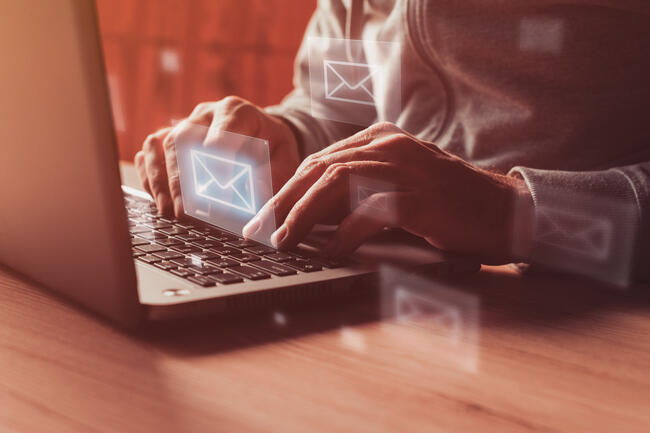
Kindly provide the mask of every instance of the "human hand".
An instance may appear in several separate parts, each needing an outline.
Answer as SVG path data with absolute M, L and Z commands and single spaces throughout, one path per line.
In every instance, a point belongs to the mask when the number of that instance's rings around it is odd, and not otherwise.
M 351 253 L 365 240 L 386 226 L 398 227 L 423 238 L 432 245 L 447 251 L 479 255 L 493 262 L 508 262 L 524 256 L 529 252 L 532 235 L 532 200 L 523 180 L 482 170 L 438 148 L 435 144 L 417 139 L 392 124 L 382 123 L 373 126 L 306 158 L 293 176 L 244 228 L 244 236 L 252 236 L 262 220 L 275 214 L 276 221 L 283 222 L 270 239 L 280 249 L 291 248 L 307 235 L 316 223 L 339 221 L 338 228 L 324 251 L 335 256 Z M 395 187 L 371 195 L 354 209 L 350 209 L 350 175 L 375 180 Z M 374 210 L 381 201 L 396 212 L 383 214 Z
M 209 102 L 198 104 L 189 117 L 174 127 L 164 128 L 148 136 L 144 142 L 142 150 L 136 154 L 134 162 L 144 189 L 153 197 L 160 213 L 167 214 L 173 213 L 179 218 L 183 213 L 183 208 L 176 150 L 176 138 L 199 124 L 207 134 L 202 140 L 205 146 L 214 146 L 214 141 L 209 138 L 220 131 L 226 131 L 267 140 L 270 148 L 273 186 L 277 189 L 291 177 L 300 161 L 296 139 L 291 129 L 281 118 L 267 114 L 263 109 L 241 98 L 230 96 L 216 102 Z

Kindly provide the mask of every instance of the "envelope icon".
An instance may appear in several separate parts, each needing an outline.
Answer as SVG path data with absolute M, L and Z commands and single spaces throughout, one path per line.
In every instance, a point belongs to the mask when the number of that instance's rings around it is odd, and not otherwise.
M 613 228 L 610 220 L 596 216 L 578 214 L 554 208 L 544 207 L 538 208 L 536 228 L 536 241 L 562 250 L 581 255 L 596 260 L 602 261 L 608 258 L 611 245 Z
M 449 339 L 451 343 L 455 345 L 459 343 L 462 329 L 462 319 L 458 308 L 454 306 L 434 298 L 415 293 L 404 288 L 397 288 L 395 291 L 395 316 L 398 322 L 421 327 L 431 326 L 435 327 L 438 332 L 442 331 Z
M 357 186 L 357 205 L 368 199 L 373 195 L 381 192 L 382 191 L 377 191 L 367 187 L 361 186 Z M 386 196 L 382 195 L 379 199 L 373 200 L 369 203 L 373 204 L 365 204 L 369 207 L 376 210 L 384 212 L 388 211 L 388 202 Z
M 375 96 L 373 92 L 372 79 L 380 70 L 379 66 L 360 63 L 327 60 L 324 60 L 325 99 L 333 100 L 371 106 L 375 106 Z
M 252 214 L 256 214 L 252 169 L 250 165 L 224 158 L 208 153 L 192 149 L 190 150 L 194 184 L 194 190 L 197 196 L 224 206 L 236 209 Z

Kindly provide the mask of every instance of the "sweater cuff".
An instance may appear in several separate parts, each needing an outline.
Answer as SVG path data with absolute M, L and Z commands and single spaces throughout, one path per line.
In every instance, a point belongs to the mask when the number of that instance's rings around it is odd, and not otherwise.
M 520 175 L 525 181 L 533 197 L 535 225 L 530 261 L 534 265 L 584 275 L 620 287 L 626 287 L 632 278 L 634 268 L 636 247 L 635 242 L 640 216 L 640 212 L 633 188 L 627 178 L 620 171 L 614 170 L 583 172 L 555 171 L 516 167 L 510 171 L 508 175 Z

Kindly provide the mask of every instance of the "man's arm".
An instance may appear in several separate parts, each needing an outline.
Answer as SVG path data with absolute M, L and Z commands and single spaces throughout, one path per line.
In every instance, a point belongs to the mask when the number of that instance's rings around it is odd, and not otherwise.
M 303 158 L 359 131 L 362 127 L 313 117 L 311 104 L 318 103 L 318 99 L 312 100 L 310 93 L 310 86 L 308 41 L 309 37 L 335 38 L 346 38 L 346 18 L 347 10 L 340 0 L 320 1 L 318 6 L 309 23 L 296 58 L 293 81 L 294 89 L 280 104 L 266 108 L 266 112 L 284 118 L 297 136 L 300 155 Z
M 534 200 L 535 230 L 529 261 L 533 264 L 539 264 L 584 274 L 619 285 L 626 285 L 631 278 L 650 280 L 650 161 L 639 164 L 599 171 L 580 172 L 544 170 L 521 167 L 514 167 L 509 174 L 520 176 L 525 180 Z

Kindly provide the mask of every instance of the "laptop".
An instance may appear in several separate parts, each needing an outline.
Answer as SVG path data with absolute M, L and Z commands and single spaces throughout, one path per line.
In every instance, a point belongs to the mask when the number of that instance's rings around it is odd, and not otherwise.
M 92 311 L 126 327 L 134 327 L 146 321 L 164 320 L 198 314 L 226 314 L 243 305 L 260 305 L 273 300 L 316 296 L 338 290 L 355 290 L 383 264 L 431 267 L 447 271 L 478 269 L 476 260 L 446 255 L 418 239 L 395 230 L 382 233 L 345 260 L 332 260 L 319 256 L 316 246 L 331 229 L 319 226 L 306 241 L 293 251 L 277 251 L 262 243 L 248 240 L 229 228 L 190 217 L 178 220 L 160 217 L 150 197 L 135 187 L 122 186 L 94 2 L 68 0 L 7 2 L 0 17 L 0 45 L 4 63 L 0 71 L 1 154 L 0 167 L 0 262 Z

